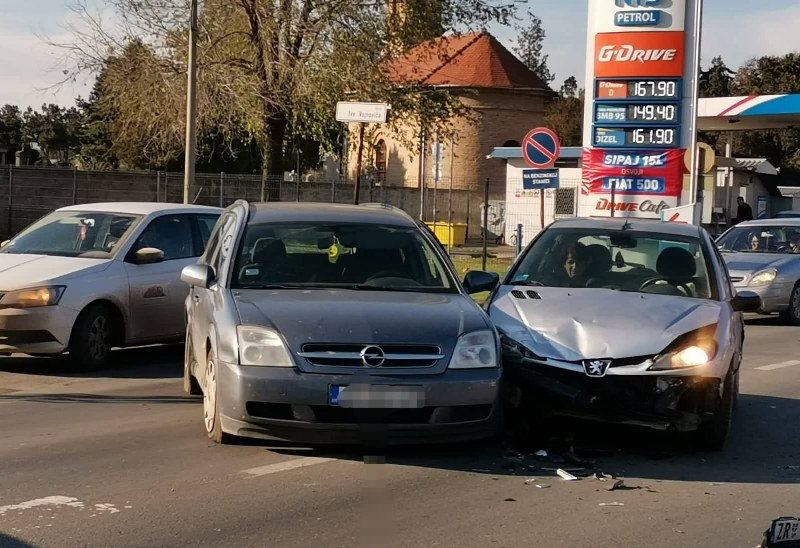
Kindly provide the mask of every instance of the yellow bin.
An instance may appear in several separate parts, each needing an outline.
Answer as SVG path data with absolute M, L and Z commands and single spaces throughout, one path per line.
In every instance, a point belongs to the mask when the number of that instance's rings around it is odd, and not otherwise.
M 434 223 L 430 222 L 425 224 L 430 228 L 441 243 L 446 246 L 448 245 L 452 247 L 464 245 L 466 240 L 466 231 L 467 225 L 463 223 L 455 223 L 451 224 L 444 222 L 438 222 Z

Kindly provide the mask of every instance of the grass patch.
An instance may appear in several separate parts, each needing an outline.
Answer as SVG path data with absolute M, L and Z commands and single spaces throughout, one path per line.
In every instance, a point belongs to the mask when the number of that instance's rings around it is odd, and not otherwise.
M 481 257 L 476 258 L 462 255 L 452 255 L 451 259 L 462 279 L 466 273 L 472 270 L 481 270 L 483 266 Z M 487 258 L 486 267 L 486 271 L 498 273 L 502 279 L 507 272 L 511 265 L 513 259 L 495 258 Z M 472 295 L 473 299 L 480 304 L 483 304 L 489 296 L 489 291 Z

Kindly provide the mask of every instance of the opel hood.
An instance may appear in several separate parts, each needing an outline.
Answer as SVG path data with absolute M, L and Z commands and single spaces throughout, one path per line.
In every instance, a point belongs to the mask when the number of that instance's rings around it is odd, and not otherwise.
M 460 294 L 424 293 L 327 289 L 285 290 L 236 290 L 236 302 L 242 324 L 270 326 L 283 335 L 290 347 L 298 351 L 304 343 L 313 342 L 332 343 L 426 343 L 439 345 L 448 352 L 452 350 L 459 335 L 471 331 L 489 328 L 486 316 L 472 300 Z
M 489 314 L 499 331 L 542 357 L 568 361 L 607 358 L 618 359 L 653 355 L 662 351 L 677 337 L 693 330 L 719 322 L 722 303 L 682 297 L 616 291 L 608 289 L 579 289 L 503 286 L 491 304 Z M 524 294 L 532 291 L 541 298 L 518 298 L 510 292 L 516 288 Z
M 111 259 L 99 259 L 8 253 L 0 253 L 0 290 L 7 291 L 37 286 L 46 283 L 57 283 L 78 275 L 83 276 L 106 269 L 111 264 Z

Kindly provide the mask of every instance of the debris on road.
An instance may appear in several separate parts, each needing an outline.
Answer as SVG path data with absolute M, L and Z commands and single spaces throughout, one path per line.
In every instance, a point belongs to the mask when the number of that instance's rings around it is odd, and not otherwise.
M 524 482 L 525 485 L 531 485 L 536 483 L 537 482 L 536 478 L 528 478 L 530 479 L 526 479 Z
M 512 498 L 507 498 L 503 500 L 506 502 L 516 502 L 516 499 Z
M 546 451 L 544 450 L 538 450 L 537 452 L 536 450 L 535 456 L 540 457 L 547 457 L 548 455 Z
M 612 491 L 624 488 L 625 487 L 624 480 L 620 479 L 615 481 L 610 485 L 606 487 L 607 492 L 608 491 Z
M 604 482 L 609 480 L 614 479 L 613 475 L 608 474 L 601 472 L 595 472 L 592 477 L 597 480 L 602 481 Z
M 579 472 L 585 470 L 585 467 L 563 468 L 553 468 L 543 467 L 542 470 L 548 471 L 552 471 L 556 472 L 559 470 L 561 470 L 569 472 Z
M 571 481 L 578 480 L 578 478 L 565 470 L 560 468 L 556 470 L 556 472 L 560 477 L 567 481 Z
M 550 485 L 544 484 L 536 484 L 536 487 L 540 489 L 543 489 L 550 488 Z
M 611 502 L 609 503 L 599 503 L 599 505 L 597 506 L 604 507 L 619 507 L 624 506 L 624 503 L 616 502 Z

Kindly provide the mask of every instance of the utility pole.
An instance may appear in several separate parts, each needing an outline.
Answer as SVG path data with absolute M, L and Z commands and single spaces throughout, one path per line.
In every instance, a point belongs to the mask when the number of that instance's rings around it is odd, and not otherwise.
M 198 0 L 191 0 L 191 10 L 188 65 L 186 123 L 185 161 L 184 174 L 183 203 L 188 205 L 191 185 L 194 181 L 196 156 L 196 81 L 197 77 L 196 54 L 198 7 Z

